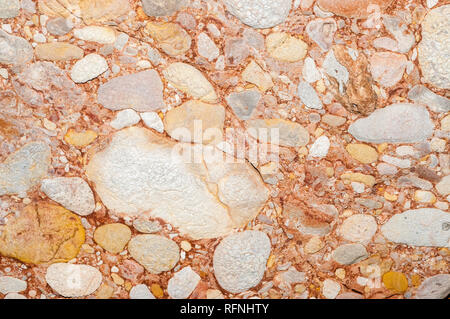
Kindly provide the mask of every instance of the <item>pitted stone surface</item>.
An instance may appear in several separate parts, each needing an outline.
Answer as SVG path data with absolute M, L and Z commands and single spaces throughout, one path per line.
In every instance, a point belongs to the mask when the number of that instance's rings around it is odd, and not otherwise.
M 93 156 L 86 169 L 87 177 L 95 183 L 95 188 L 105 205 L 114 213 L 135 216 L 147 211 L 152 217 L 161 218 L 179 228 L 181 232 L 197 239 L 217 237 L 229 233 L 233 227 L 240 226 L 253 219 L 266 201 L 268 193 L 255 169 L 246 163 L 228 164 L 222 159 L 212 160 L 205 159 L 205 163 L 183 163 L 182 155 L 193 151 L 192 147 L 186 144 L 176 144 L 145 129 L 132 127 L 116 133 L 108 147 Z M 211 188 L 215 183 L 218 187 L 213 193 Z M 216 149 L 217 154 L 222 158 L 221 152 Z M 209 146 L 207 151 L 214 151 Z M 208 176 L 207 183 L 203 180 Z

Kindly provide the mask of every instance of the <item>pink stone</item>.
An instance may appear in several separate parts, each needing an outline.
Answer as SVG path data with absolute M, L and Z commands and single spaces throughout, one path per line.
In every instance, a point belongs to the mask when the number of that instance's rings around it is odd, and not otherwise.
M 394 85 L 400 81 L 403 75 L 406 65 L 407 60 L 405 56 L 401 54 L 389 52 L 376 52 L 370 59 L 370 71 L 374 79 L 384 87 L 390 87 Z

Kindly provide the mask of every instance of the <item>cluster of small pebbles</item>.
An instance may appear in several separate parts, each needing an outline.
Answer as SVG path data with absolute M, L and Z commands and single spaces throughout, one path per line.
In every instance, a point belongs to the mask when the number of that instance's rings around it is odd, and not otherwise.
M 450 150 L 450 1 L 429 0 L 0 0 L 0 299 L 58 299 L 62 298 L 115 299 L 245 299 L 249 298 L 332 299 L 380 299 L 447 298 L 450 292 Z

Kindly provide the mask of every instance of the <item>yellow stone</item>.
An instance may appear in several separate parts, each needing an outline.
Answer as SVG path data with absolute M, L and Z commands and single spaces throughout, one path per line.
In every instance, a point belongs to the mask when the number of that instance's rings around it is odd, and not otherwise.
M 366 164 L 372 163 L 377 161 L 378 157 L 378 153 L 377 152 L 373 147 L 363 144 L 348 144 L 346 147 L 347 152 L 351 155 L 351 157 L 360 162 Z
M 185 30 L 175 23 L 159 22 L 148 22 L 145 28 L 145 32 L 149 35 L 159 44 L 161 48 L 165 53 L 169 55 L 174 56 L 180 55 L 186 53 L 190 49 L 191 43 L 191 38 Z
M 273 87 L 273 82 L 271 77 L 269 73 L 265 72 L 253 59 L 245 69 L 242 73 L 242 79 L 247 82 L 255 84 L 261 91 L 265 91 Z
M 414 199 L 416 202 L 425 203 L 435 203 L 436 201 L 436 197 L 432 192 L 428 191 L 420 190 L 416 190 L 414 194 Z
M 114 283 L 121 286 L 124 285 L 125 282 L 124 279 L 115 273 L 112 273 L 111 276 L 112 280 L 113 278 Z
M 345 278 L 346 274 L 346 273 L 345 269 L 341 268 L 337 268 L 335 272 L 336 277 L 342 280 Z
M 408 281 L 406 277 L 403 273 L 391 271 L 389 271 L 383 275 L 383 282 L 386 288 L 391 290 L 397 293 L 405 293 L 408 288 Z
M 62 262 L 66 262 L 76 257 L 81 247 L 85 240 L 85 231 L 78 216 L 60 206 L 41 202 L 26 206 L 19 216 L 13 216 L 9 218 L 7 224 L 0 227 L 0 254 L 7 257 L 11 257 L 26 263 L 36 264 Z
M 114 254 L 120 253 L 125 247 L 131 238 L 131 230 L 127 225 L 119 223 L 114 223 L 110 224 L 103 225 L 97 228 L 94 233 L 94 239 L 96 243 L 107 251 Z
M 266 38 L 266 48 L 270 56 L 278 60 L 286 62 L 294 62 L 299 61 L 304 58 L 307 52 L 308 45 L 303 41 L 295 37 L 283 32 L 276 32 L 269 34 Z
M 396 201 L 398 197 L 396 194 L 392 194 L 386 191 L 384 193 L 384 198 L 389 201 Z
M 155 283 L 151 285 L 151 291 L 153 295 L 157 298 L 162 298 L 164 295 L 164 293 L 162 289 L 159 284 L 155 284 Z
M 296 284 L 294 288 L 295 292 L 300 294 L 304 292 L 306 290 L 306 286 L 303 284 Z
M 99 299 L 108 299 L 112 297 L 114 293 L 114 288 L 104 283 L 103 283 L 98 289 L 96 292 L 96 298 Z
M 87 253 L 92 254 L 95 252 L 94 248 L 87 244 L 83 244 L 81 248 L 83 248 L 81 249 Z
M 368 175 L 360 173 L 356 173 L 350 172 L 352 173 L 345 173 L 341 175 L 341 179 L 353 182 L 360 182 L 364 184 L 369 187 L 373 187 L 374 186 L 376 182 L 375 177 Z
M 84 51 L 77 46 L 69 43 L 61 42 L 53 42 L 47 43 L 38 44 L 35 49 L 35 54 L 37 58 L 41 60 L 58 61 L 64 61 L 77 59 L 81 59 L 84 55 Z
M 325 170 L 328 177 L 333 177 L 334 175 L 334 168 L 332 167 L 326 167 L 326 170 Z
M 387 143 L 382 143 L 378 145 L 377 148 L 378 152 L 381 153 L 385 151 L 387 149 L 388 145 Z
M 270 255 L 270 257 L 268 259 L 267 264 L 267 268 L 270 268 L 274 266 L 276 258 L 275 255 Z
M 87 130 L 83 132 L 77 132 L 77 131 L 73 129 L 69 129 L 66 134 L 65 133 L 64 139 L 67 143 L 74 146 L 78 148 L 82 148 L 90 144 L 97 138 L 98 134 L 95 132 L 91 130 Z
M 225 117 L 225 110 L 223 106 L 215 104 L 209 104 L 199 101 L 192 100 L 184 103 L 180 106 L 170 110 L 166 114 L 164 121 L 165 129 L 172 138 L 185 142 L 190 142 L 203 143 L 207 144 L 212 143 L 216 144 L 223 140 L 223 132 Z
M 126 281 L 124 285 L 124 288 L 128 291 L 130 291 L 131 290 L 133 286 L 131 282 L 130 281 Z

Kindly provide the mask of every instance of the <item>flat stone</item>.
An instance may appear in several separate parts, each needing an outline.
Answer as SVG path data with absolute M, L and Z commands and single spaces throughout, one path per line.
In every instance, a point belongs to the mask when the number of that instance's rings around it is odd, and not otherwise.
M 26 64 L 28 62 L 33 58 L 33 49 L 30 43 L 24 38 L 10 35 L 4 31 L 0 29 L 0 63 L 14 66 Z
M 199 70 L 188 64 L 180 62 L 176 62 L 169 65 L 163 72 L 165 79 L 175 87 L 185 93 L 195 98 L 206 102 L 213 103 L 217 102 L 217 96 L 213 86 L 211 84 Z
M 417 85 L 409 90 L 408 94 L 408 98 L 418 104 L 423 104 L 428 107 L 434 112 L 450 112 L 450 99 L 439 95 L 430 90 L 426 87 L 422 85 Z
M 184 142 L 207 143 L 219 143 L 223 138 L 223 132 L 225 116 L 225 110 L 222 105 L 204 103 L 200 101 L 191 100 L 184 103 L 180 106 L 170 110 L 166 114 L 164 120 L 165 129 L 170 136 L 175 139 Z
M 171 56 L 175 56 L 184 54 L 190 49 L 191 45 L 191 38 L 187 32 L 176 23 L 158 22 L 148 22 L 144 30 L 148 34 L 154 39 L 165 53 Z
M 28 190 L 33 187 L 39 184 L 41 180 L 45 177 L 50 166 L 51 149 L 45 142 L 32 142 L 27 144 L 15 152 L 9 155 L 4 162 L 0 164 L 0 196 L 5 195 L 12 195 L 16 194 L 21 197 L 25 197 Z
M 450 293 L 450 274 L 439 274 L 430 277 L 424 280 L 418 289 L 416 293 L 416 298 L 421 299 L 445 299 Z
M 350 18 L 367 18 L 371 14 L 379 12 L 383 12 L 392 2 L 392 0 L 372 0 L 368 1 L 364 0 L 345 0 L 341 1 L 325 0 L 319 0 L 318 3 L 319 7 L 324 10 L 342 16 Z
M 43 263 L 64 262 L 76 257 L 85 239 L 85 231 L 78 216 L 59 206 L 43 203 L 29 205 L 25 208 L 18 217 L 11 218 L 5 226 L 0 226 L 0 254 L 7 257 L 11 257 L 19 260 L 25 263 L 39 264 Z
M 413 104 L 399 103 L 387 106 L 381 109 L 375 110 L 372 114 L 365 118 L 359 119 L 349 126 L 348 132 L 360 141 L 374 143 L 411 143 L 424 141 L 432 134 L 434 126 L 429 114 L 425 107 Z
M 191 156 L 195 150 L 193 145 L 175 143 L 144 128 L 131 127 L 115 133 L 110 143 L 101 151 L 93 155 L 86 169 L 86 176 L 95 183 L 95 188 L 102 201 L 112 213 L 138 217 L 145 212 L 154 218 L 160 218 L 177 227 L 181 233 L 186 234 L 195 239 L 206 238 L 213 238 L 227 234 L 235 227 L 240 227 L 255 217 L 268 198 L 268 192 L 256 170 L 246 162 L 237 163 L 221 152 L 209 146 L 203 146 L 203 155 L 199 154 L 199 160 L 193 162 Z M 204 155 L 217 152 L 218 158 L 211 159 Z M 210 189 L 216 189 L 217 197 L 212 194 Z
M 281 119 L 256 119 L 254 120 L 248 120 L 247 123 L 249 128 L 248 131 L 251 136 L 265 143 L 269 143 L 278 144 L 283 146 L 294 147 L 305 146 L 309 141 L 309 133 L 303 126 L 297 123 Z
M 100 86 L 97 93 L 97 99 L 98 103 L 107 108 L 114 111 L 126 109 L 133 109 L 138 112 L 156 111 L 164 107 L 163 92 L 163 85 L 160 76 L 156 70 L 148 70 L 132 74 L 116 77 L 101 85 Z
M 260 90 L 264 92 L 273 87 L 273 82 L 271 77 L 269 73 L 265 72 L 253 59 L 246 67 L 242 73 L 242 80 L 256 85 Z
M 341 175 L 341 179 L 343 180 L 347 180 L 353 182 L 357 182 L 362 183 L 367 186 L 369 187 L 373 187 L 375 185 L 376 181 L 375 177 L 371 175 L 359 173 L 355 173 L 351 172 L 349 173 L 345 173 Z
M 391 52 L 375 52 L 370 58 L 370 70 L 373 78 L 384 87 L 391 87 L 398 83 L 402 79 L 403 75 L 406 65 L 407 60 L 405 55 Z
M 2 294 L 17 293 L 23 291 L 27 289 L 27 282 L 10 276 L 0 276 L 0 293 Z
M 129 296 L 130 296 L 130 299 L 156 299 L 154 295 L 153 295 L 145 284 L 139 284 L 131 288 Z
M 92 53 L 87 55 L 83 58 L 75 63 L 71 71 L 70 75 L 72 79 L 75 83 L 84 83 L 94 79 L 108 70 L 108 65 L 105 59 L 101 56 L 95 53 Z
M 20 14 L 19 13 L 20 9 L 21 6 L 19 0 L 0 0 L 0 19 L 14 18 L 15 17 Z
M 45 278 L 46 281 L 51 288 L 59 294 L 65 297 L 81 297 L 89 295 L 96 291 L 99 288 L 102 281 L 102 275 L 99 270 L 89 265 L 61 263 L 56 263 L 49 266 L 46 273 Z
M 446 89 L 450 89 L 450 73 L 448 68 L 450 52 L 450 47 L 448 44 L 450 40 L 450 19 L 448 19 L 450 12 L 450 5 L 446 4 L 439 7 L 435 8 L 428 12 L 421 24 L 422 28 L 422 39 L 418 46 L 418 52 L 419 62 L 425 82 L 430 84 L 438 88 Z
M 359 243 L 366 244 L 370 241 L 377 230 L 377 224 L 374 217 L 369 215 L 361 214 L 355 214 L 345 219 L 339 229 L 340 236 L 349 241 Z
M 155 112 L 144 112 L 139 114 L 146 127 L 153 129 L 160 133 L 164 133 L 164 125 L 160 116 Z
M 95 131 L 89 130 L 79 132 L 74 129 L 69 129 L 65 135 L 64 137 L 64 141 L 71 145 L 72 145 L 78 148 L 82 148 L 90 144 L 96 139 L 98 135 Z
M 346 123 L 346 118 L 344 117 L 334 115 L 330 114 L 326 114 L 321 118 L 322 122 L 332 127 L 337 127 L 341 126 Z
M 365 247 L 362 245 L 357 243 L 355 244 L 345 244 L 338 247 L 332 252 L 332 259 L 339 263 L 346 265 L 350 265 L 358 262 L 368 257 L 368 254 Z
M 116 116 L 110 123 L 111 126 L 116 129 L 119 130 L 126 127 L 132 126 L 138 123 L 141 119 L 138 113 L 132 109 L 126 109 L 119 111 L 116 115 Z
M 124 224 L 118 223 L 109 224 L 103 225 L 97 228 L 94 233 L 94 239 L 97 244 L 107 251 L 113 254 L 117 254 L 123 251 L 125 247 L 131 238 L 131 231 L 129 227 Z
M 323 105 L 315 90 L 309 83 L 301 81 L 298 86 L 297 93 L 297 94 L 302 102 L 307 107 L 311 109 L 322 109 Z
M 182 5 L 183 7 L 184 0 L 142 0 L 142 6 L 145 13 L 149 16 L 155 17 L 166 16 L 170 16 L 181 9 Z
M 384 237 L 390 241 L 397 243 L 413 246 L 417 246 L 450 247 L 450 214 L 441 210 L 432 208 L 419 208 L 421 209 L 408 210 L 402 213 L 393 215 L 381 228 L 381 231 Z
M 446 175 L 441 179 L 439 183 L 435 184 L 437 185 L 435 186 L 438 193 L 443 196 L 446 196 L 450 194 L 450 175 Z
M 314 142 L 309 150 L 308 158 L 325 158 L 328 153 L 328 151 L 330 147 L 330 142 L 327 136 L 323 135 L 322 135 L 314 141 Z
M 75 112 L 82 109 L 86 100 L 86 94 L 81 88 L 76 86 L 70 79 L 65 71 L 58 67 L 52 62 L 43 61 L 34 63 L 27 66 L 23 71 L 13 78 L 13 85 L 15 90 L 25 103 L 35 106 L 48 107 L 49 104 L 58 109 L 62 109 Z
M 346 147 L 347 152 L 349 153 L 351 157 L 360 162 L 365 164 L 369 164 L 377 161 L 378 157 L 378 153 L 375 148 L 372 147 L 368 145 L 364 144 L 354 143 L 356 144 L 348 144 Z
M 306 27 L 306 32 L 311 39 L 324 51 L 328 51 L 330 49 L 334 39 L 334 35 L 337 29 L 336 21 L 332 18 L 327 18 L 323 19 L 319 18 L 310 21 Z
M 300 39 L 283 32 L 275 32 L 270 34 L 266 38 L 266 48 L 270 56 L 278 60 L 285 62 L 296 62 L 302 60 L 306 55 L 308 46 L 305 42 Z
M 289 0 L 251 0 L 244 3 L 238 0 L 225 0 L 224 2 L 227 10 L 233 15 L 237 17 L 241 22 L 255 28 L 270 28 L 284 22 L 289 14 L 293 2 Z
M 197 40 L 197 50 L 199 54 L 200 55 L 207 59 L 207 60 L 212 61 L 219 57 L 220 52 L 218 48 L 212 39 L 204 32 L 203 32 L 198 35 Z
M 270 254 L 271 248 L 270 240 L 266 234 L 259 231 L 249 230 L 247 231 L 235 233 L 224 238 L 215 249 L 213 260 L 214 274 L 221 287 L 226 290 L 233 293 L 237 293 L 245 291 L 259 284 L 264 275 L 268 258 Z
M 89 186 L 82 178 L 76 177 L 57 177 L 50 179 L 44 179 L 41 184 L 41 191 L 45 193 L 49 198 L 58 203 L 67 209 L 81 216 L 86 216 L 92 213 L 95 208 L 95 202 L 93 192 Z
M 174 299 L 187 299 L 191 294 L 194 290 L 200 281 L 200 276 L 192 270 L 191 266 L 187 266 L 182 269 L 176 273 L 174 275 L 168 282 L 167 291 L 170 297 Z
M 154 233 L 158 232 L 162 230 L 162 227 L 159 222 L 155 221 L 150 221 L 143 218 L 138 218 L 133 221 L 133 227 L 138 231 L 142 233 Z
M 49 43 L 38 44 L 35 49 L 35 54 L 37 58 L 41 60 L 58 61 L 64 61 L 76 59 L 76 60 L 81 59 L 84 55 L 84 51 L 77 46 L 68 43 L 62 42 L 53 42 Z
M 85 41 L 94 42 L 101 44 L 113 44 L 116 40 L 116 34 L 114 29 L 110 27 L 98 26 L 89 26 L 82 28 L 73 30 L 74 37 Z
M 157 274 L 171 270 L 178 262 L 180 257 L 178 245 L 173 241 L 163 236 L 146 234 L 144 235 L 138 235 L 131 239 L 128 245 L 128 250 L 132 258 L 133 258 L 139 263 L 148 271 L 153 274 Z
M 226 101 L 228 105 L 232 108 L 234 112 L 240 119 L 245 120 L 250 119 L 254 110 L 257 106 L 261 98 L 261 93 L 256 90 L 245 90 L 241 92 L 235 92 L 230 94 L 226 97 Z

